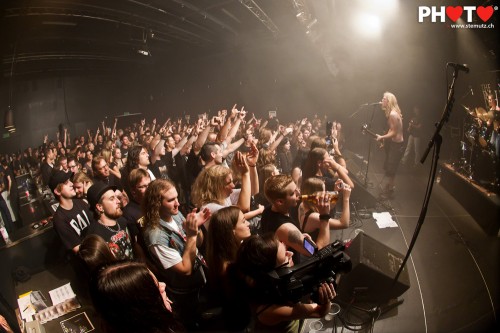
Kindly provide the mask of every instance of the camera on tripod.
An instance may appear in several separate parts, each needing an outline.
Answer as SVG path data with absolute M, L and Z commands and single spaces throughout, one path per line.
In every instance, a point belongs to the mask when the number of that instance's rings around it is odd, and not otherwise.
M 325 247 L 303 262 L 292 267 L 284 267 L 276 269 L 268 273 L 265 278 L 267 287 L 265 290 L 270 299 L 280 302 L 298 302 L 305 296 L 309 296 L 315 301 L 317 301 L 317 292 L 321 283 L 326 282 L 334 282 L 337 273 L 348 273 L 352 267 L 350 257 L 342 251 L 346 248 L 341 241 L 336 241 Z

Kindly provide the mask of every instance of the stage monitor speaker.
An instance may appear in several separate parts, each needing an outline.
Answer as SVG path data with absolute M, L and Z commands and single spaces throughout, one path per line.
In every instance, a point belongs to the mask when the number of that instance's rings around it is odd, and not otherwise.
M 365 170 L 364 157 L 353 153 L 345 149 L 343 155 L 345 155 L 347 167 L 349 173 L 348 175 L 354 183 L 355 187 L 352 191 L 350 198 L 350 202 L 353 203 L 357 202 L 358 204 L 355 206 L 359 209 L 366 208 L 375 208 L 377 205 L 377 199 L 368 191 L 364 185 L 364 181 L 361 179 L 365 177 Z
M 402 271 L 396 284 L 392 286 L 394 278 L 404 258 L 403 255 L 385 245 L 364 233 L 360 233 L 352 242 L 345 252 L 350 256 L 352 264 L 352 271 L 342 276 L 338 285 L 337 292 L 338 297 L 343 301 L 348 302 L 383 302 L 397 297 L 404 293 L 410 287 L 409 276 L 406 268 Z
M 377 205 L 377 199 L 370 193 L 366 189 L 361 183 L 355 175 L 349 172 L 349 176 L 354 183 L 355 187 L 352 191 L 350 198 L 350 202 L 353 203 L 357 202 L 357 209 L 368 208 L 375 208 Z

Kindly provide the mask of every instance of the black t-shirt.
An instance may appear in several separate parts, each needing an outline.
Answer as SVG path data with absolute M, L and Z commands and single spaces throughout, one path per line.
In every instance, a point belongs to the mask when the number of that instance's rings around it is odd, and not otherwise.
M 68 250 L 72 250 L 75 246 L 79 245 L 86 235 L 90 225 L 95 223 L 95 221 L 87 203 L 80 199 L 73 199 L 73 207 L 71 210 L 67 210 L 59 206 L 53 216 L 53 222 L 54 228 L 60 237 L 63 244 Z
M 149 165 L 149 168 L 157 179 L 169 179 L 169 170 L 167 167 L 167 165 L 163 159 L 157 159 L 154 163 Z
M 128 259 L 133 260 L 134 256 L 132 247 L 131 238 L 127 228 L 127 223 L 124 219 L 120 219 L 117 221 L 117 225 L 107 228 L 99 222 L 94 223 L 89 227 L 88 234 L 94 234 L 102 237 L 107 244 L 111 251 L 118 260 Z
M 187 178 L 189 187 L 190 189 L 192 185 L 199 174 L 202 170 L 202 166 L 199 163 L 199 155 L 195 154 L 193 150 L 191 150 L 188 156 L 188 158 L 186 164 L 186 168 Z
M 297 228 L 300 233 L 300 227 L 299 223 L 293 220 L 290 216 L 280 213 L 272 211 L 271 206 L 269 206 L 264 209 L 260 223 L 261 223 L 261 234 L 271 233 L 275 234 L 277 229 L 282 225 L 286 223 L 290 223 L 297 227 Z M 300 263 L 299 253 L 292 249 L 288 249 L 293 252 L 293 260 L 295 264 Z
M 137 222 L 143 215 L 140 204 L 133 200 L 129 200 L 131 201 L 122 209 L 123 213 L 121 218 L 127 222 L 127 226 L 131 236 L 133 237 L 139 234 L 138 226 Z
M 42 180 L 44 185 L 48 186 L 50 178 L 52 173 L 53 167 L 46 162 L 43 162 L 41 166 L 41 170 Z

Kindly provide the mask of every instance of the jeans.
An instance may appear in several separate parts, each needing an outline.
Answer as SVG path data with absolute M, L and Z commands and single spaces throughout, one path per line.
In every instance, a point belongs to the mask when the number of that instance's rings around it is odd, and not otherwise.
M 413 149 L 414 155 L 414 165 L 418 164 L 420 155 L 420 151 L 421 139 L 420 137 L 415 137 L 411 134 L 408 139 L 408 141 L 407 146 L 402 159 L 402 164 L 406 164 L 410 154 Z

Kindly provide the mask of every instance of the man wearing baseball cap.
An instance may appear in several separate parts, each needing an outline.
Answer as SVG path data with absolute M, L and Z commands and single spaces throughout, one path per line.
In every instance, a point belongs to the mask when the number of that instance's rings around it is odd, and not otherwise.
M 87 199 L 97 221 L 97 223 L 92 224 L 89 229 L 88 233 L 97 235 L 103 238 L 114 255 L 118 260 L 127 259 L 134 259 L 132 243 L 126 220 L 120 218 L 123 214 L 120 201 L 118 197 L 115 193 L 118 187 L 107 185 L 101 182 L 96 182 L 87 190 Z
M 71 250 L 77 254 L 81 242 L 84 238 L 91 224 L 96 224 L 93 218 L 88 205 L 83 199 L 76 199 L 76 192 L 70 179 L 74 174 L 71 172 L 66 172 L 59 170 L 54 170 L 49 179 L 49 186 L 60 204 L 53 216 L 53 225 L 61 240 L 66 249 Z

